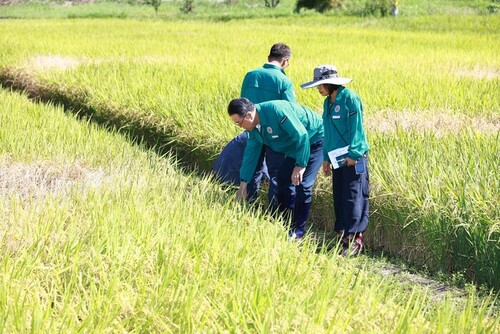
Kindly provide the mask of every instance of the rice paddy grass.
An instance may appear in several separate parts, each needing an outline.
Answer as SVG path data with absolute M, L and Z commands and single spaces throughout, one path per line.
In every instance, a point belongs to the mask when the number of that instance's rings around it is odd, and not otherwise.
M 66 103 L 92 112 L 93 116 L 116 123 L 121 128 L 145 129 L 149 137 L 167 137 L 168 145 L 183 147 L 183 157 L 206 172 L 217 153 L 239 130 L 231 124 L 225 112 L 228 101 L 238 96 L 243 73 L 264 63 L 269 48 L 274 42 L 283 41 L 292 46 L 293 56 L 287 73 L 296 85 L 298 101 L 321 113 L 322 99 L 315 90 L 300 90 L 298 84 L 310 80 L 313 68 L 322 63 L 336 64 L 342 75 L 355 79 L 350 85 L 363 99 L 369 138 L 372 148 L 370 155 L 373 213 L 367 238 L 372 248 L 390 252 L 435 271 L 464 274 L 469 280 L 497 288 L 500 281 L 500 243 L 498 154 L 500 112 L 498 95 L 500 66 L 496 51 L 499 38 L 499 19 L 495 16 L 474 16 L 371 19 L 366 20 L 312 15 L 301 18 L 249 19 L 224 22 L 97 19 L 51 20 L 21 20 L 0 22 L 0 63 L 4 86 L 18 79 L 17 85 L 53 101 Z M 318 229 L 332 229 L 331 190 L 326 179 L 320 179 L 316 188 L 314 226 Z M 70 164 L 66 168 L 81 168 Z M 156 145 L 167 145 L 163 140 Z

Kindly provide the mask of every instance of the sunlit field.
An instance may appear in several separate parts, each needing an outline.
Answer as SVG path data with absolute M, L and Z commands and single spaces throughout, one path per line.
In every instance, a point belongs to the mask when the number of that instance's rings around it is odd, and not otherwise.
M 497 309 L 488 307 L 493 299 L 476 298 L 473 286 L 461 297 L 432 298 L 433 292 L 381 275 L 368 256 L 344 260 L 309 237 L 302 245 L 287 242 L 283 223 L 233 200 L 233 193 L 210 178 L 209 168 L 220 150 L 239 130 L 226 115 L 227 102 L 238 96 L 245 72 L 264 63 L 271 45 L 282 40 L 294 51 L 287 73 L 294 83 L 298 101 L 321 114 L 322 98 L 315 89 L 301 90 L 299 84 L 311 80 L 313 67 L 327 62 L 337 66 L 342 76 L 355 78 L 349 86 L 362 97 L 370 146 L 371 222 L 366 237 L 371 253 L 391 254 L 432 272 L 442 272 L 498 291 L 500 280 L 500 144 L 500 59 L 496 50 L 500 40 L 499 16 L 435 16 L 367 19 L 313 15 L 224 21 L 143 19 L 1 20 L 0 30 L 0 116 L 0 231 L 2 252 L 0 326 L 4 331 L 77 331 L 198 332 L 246 331 L 255 332 L 495 332 L 500 330 Z M 320 176 L 315 191 L 310 233 L 331 232 L 334 221 L 330 181 Z M 19 94 L 20 89 L 44 102 L 35 104 Z
M 460 297 L 445 294 L 437 298 L 423 288 L 383 276 L 367 258 L 345 260 L 332 253 L 314 251 L 317 245 L 307 242 L 301 245 L 288 242 L 280 223 L 270 225 L 266 216 L 242 207 L 209 179 L 183 174 L 170 157 L 159 157 L 142 146 L 133 145 L 127 138 L 66 115 L 60 107 L 31 104 L 25 97 L 1 91 L 0 162 L 0 225 L 2 257 L 1 265 L 0 332 L 122 332 L 216 332 L 231 331 L 260 332 L 351 332 L 355 331 L 396 332 L 454 332 L 495 332 L 500 326 L 491 298 L 478 300 L 473 288 Z
M 278 40 L 287 42 L 294 52 L 288 74 L 296 84 L 297 95 L 300 102 L 320 112 L 322 99 L 315 90 L 301 90 L 297 84 L 310 80 L 313 67 L 324 62 L 337 65 L 342 75 L 355 78 L 350 87 L 359 93 L 366 107 L 366 124 L 371 145 L 371 168 L 373 215 L 368 239 L 373 249 L 382 249 L 437 270 L 462 272 L 470 279 L 498 287 L 500 269 L 499 222 L 498 132 L 499 126 L 499 61 L 494 47 L 498 41 L 498 17 L 481 17 L 483 29 L 478 31 L 476 18 L 458 18 L 461 29 L 440 32 L 391 29 L 384 20 L 367 28 L 344 21 L 331 23 L 319 16 L 298 21 L 287 19 L 239 21 L 223 23 L 103 20 L 39 21 L 14 21 L 2 25 L 4 78 L 19 78 L 40 94 L 88 108 L 98 116 L 131 128 L 169 137 L 157 145 L 171 145 L 181 152 L 182 156 L 205 171 L 226 142 L 239 132 L 231 123 L 225 112 L 228 101 L 238 96 L 242 77 L 246 71 L 264 62 L 270 45 Z M 331 228 L 332 219 L 329 184 L 320 180 L 317 190 L 319 194 L 315 210 L 316 226 L 323 229 Z M 442 24 L 455 27 L 454 17 Z M 334 34 L 335 48 L 329 45 Z

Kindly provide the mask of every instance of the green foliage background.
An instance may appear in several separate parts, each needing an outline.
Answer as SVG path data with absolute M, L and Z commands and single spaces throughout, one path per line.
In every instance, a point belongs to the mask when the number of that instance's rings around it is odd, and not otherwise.
M 0 17 L 7 18 L 48 18 L 52 17 L 83 18 L 101 17 L 138 18 L 155 17 L 155 12 L 151 2 L 146 0 L 114 1 L 99 1 L 83 2 L 76 1 L 68 2 L 60 0 L 50 1 L 42 0 L 37 2 L 25 1 L 13 1 L 14 5 L 0 5 Z M 193 3 L 196 8 L 187 14 L 179 10 L 186 4 L 181 0 L 162 1 L 158 9 L 158 16 L 165 18 L 209 18 L 215 20 L 228 20 L 240 18 L 290 16 L 295 12 L 297 1 L 282 0 L 277 7 L 273 8 L 266 7 L 264 0 L 249 0 L 221 1 L 195 0 Z M 406 16 L 411 17 L 433 15 L 479 15 L 498 14 L 498 1 L 492 0 L 399 0 L 399 16 Z M 378 0 L 335 0 L 335 10 L 326 12 L 327 15 L 349 15 L 353 16 L 380 15 L 379 7 L 388 7 L 384 0 L 382 4 L 378 4 Z M 314 10 L 301 9 L 301 15 L 313 14 Z M 61 4 L 56 7 L 52 4 Z

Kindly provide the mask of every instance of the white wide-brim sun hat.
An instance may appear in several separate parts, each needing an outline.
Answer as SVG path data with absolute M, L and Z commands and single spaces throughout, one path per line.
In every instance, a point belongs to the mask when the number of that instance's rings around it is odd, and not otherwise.
M 313 81 L 312 81 L 299 85 L 303 88 L 310 88 L 318 86 L 322 84 L 326 84 L 343 85 L 348 83 L 352 81 L 352 78 L 347 78 L 339 77 L 338 72 L 335 66 L 331 65 L 320 65 L 314 69 L 314 74 L 313 72 L 314 77 Z

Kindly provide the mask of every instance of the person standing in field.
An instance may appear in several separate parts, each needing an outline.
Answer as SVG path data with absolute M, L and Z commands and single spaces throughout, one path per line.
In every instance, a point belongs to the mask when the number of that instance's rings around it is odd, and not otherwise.
M 316 87 L 321 95 L 326 97 L 323 106 L 323 122 L 325 134 L 325 142 L 323 148 L 323 171 L 325 175 L 331 175 L 332 173 L 334 210 L 336 219 L 334 229 L 341 236 L 343 247 L 343 255 L 355 255 L 364 251 L 363 234 L 368 225 L 369 205 L 369 186 L 368 155 L 369 147 L 365 133 L 363 122 L 363 105 L 358 95 L 351 90 L 343 86 L 353 79 L 340 77 L 335 66 L 329 65 L 322 65 L 315 68 L 312 81 L 302 84 L 301 88 L 309 88 Z
M 237 194 L 237 198 L 247 198 L 247 185 L 254 173 L 260 154 L 264 145 L 285 157 L 277 169 L 276 178 L 277 182 L 276 189 L 277 208 L 279 213 L 283 215 L 287 221 L 291 215 L 292 220 L 289 232 L 289 236 L 294 240 L 303 238 L 306 231 L 306 224 L 312 201 L 312 188 L 323 159 L 323 129 L 321 117 L 316 113 L 301 105 L 293 102 L 278 100 L 254 104 L 248 98 L 238 98 L 231 101 L 228 106 L 228 113 L 233 122 L 248 131 L 249 135 L 240 172 L 240 184 Z M 291 194 L 290 183 L 294 187 L 295 197 L 293 209 L 289 208 Z
M 397 16 L 399 12 L 399 7 L 398 0 L 393 0 L 393 2 L 391 8 L 391 13 L 393 16 Z
M 284 70 L 288 67 L 291 55 L 291 49 L 286 44 L 280 43 L 276 43 L 271 47 L 267 62 L 263 66 L 247 72 L 243 80 L 240 96 L 249 99 L 253 104 L 274 100 L 284 100 L 292 102 L 296 102 L 295 94 L 291 80 L 287 77 Z M 277 209 L 276 197 L 277 181 L 277 169 L 282 163 L 285 157 L 266 146 L 261 153 L 260 160 L 256 166 L 256 172 L 247 185 L 248 196 L 247 200 L 255 200 L 262 179 L 269 178 L 269 185 L 268 200 L 272 211 Z M 230 173 L 239 175 L 239 170 L 243 157 L 243 153 L 249 134 L 245 132 L 235 137 L 230 143 L 228 143 L 214 163 L 213 169 L 224 181 L 224 177 L 234 184 L 240 184 L 236 177 L 227 178 Z M 290 206 L 293 206 L 293 198 L 292 196 Z M 294 187 L 290 187 L 292 192 Z M 237 173 L 234 172 L 237 167 Z M 265 164 L 263 162 L 265 156 Z

